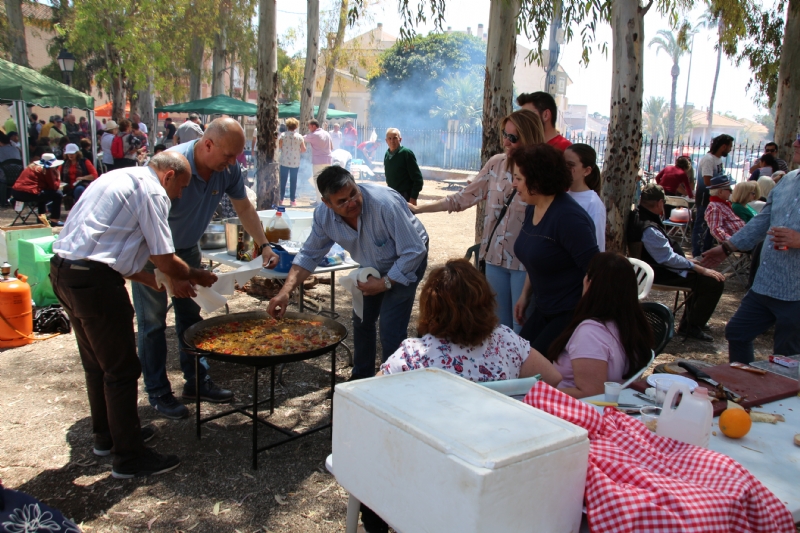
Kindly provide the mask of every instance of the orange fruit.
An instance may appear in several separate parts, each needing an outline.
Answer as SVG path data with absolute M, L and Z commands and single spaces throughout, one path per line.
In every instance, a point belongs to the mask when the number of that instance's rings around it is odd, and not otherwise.
M 736 439 L 744 437 L 751 430 L 752 421 L 749 414 L 745 411 L 741 409 L 727 409 L 719 416 L 719 427 L 723 434 L 730 438 Z

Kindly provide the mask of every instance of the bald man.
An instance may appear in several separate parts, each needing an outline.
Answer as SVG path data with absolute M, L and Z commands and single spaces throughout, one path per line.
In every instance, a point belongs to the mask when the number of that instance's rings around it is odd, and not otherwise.
M 201 138 L 172 147 L 168 152 L 179 152 L 189 161 L 192 177 L 181 198 L 173 201 L 169 216 L 169 223 L 177 255 L 192 267 L 199 268 L 202 258 L 198 243 L 223 195 L 227 194 L 244 228 L 260 248 L 264 266 L 271 269 L 277 266 L 278 258 L 269 247 L 258 215 L 246 196 L 242 173 L 235 158 L 244 150 L 245 134 L 240 124 L 231 118 L 218 118 L 209 125 Z M 168 298 L 164 292 L 159 292 L 142 283 L 133 283 L 133 297 L 138 325 L 138 352 L 142 368 L 145 386 L 152 407 L 167 418 L 180 419 L 188 416 L 188 408 L 175 398 L 166 373 L 167 344 L 165 335 Z M 180 349 L 180 362 L 185 381 L 181 398 L 194 401 L 198 393 L 203 401 L 222 403 L 231 401 L 233 392 L 217 387 L 208 377 L 206 360 L 199 366 L 200 390 L 195 390 L 195 367 L 193 357 L 186 353 L 182 335 L 186 329 L 201 320 L 200 307 L 189 297 L 173 297 L 172 301 L 175 314 L 175 327 Z M 174 294 L 196 295 L 194 289 L 187 281 L 174 280 Z M 147 270 L 152 271 L 155 267 L 148 263 Z

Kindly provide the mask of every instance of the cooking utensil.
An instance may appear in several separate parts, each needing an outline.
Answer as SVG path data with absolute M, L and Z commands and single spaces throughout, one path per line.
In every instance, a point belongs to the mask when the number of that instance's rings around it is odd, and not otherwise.
M 728 366 L 738 369 L 753 373 L 753 374 L 764 375 L 766 374 L 766 370 L 741 363 L 737 362 L 733 362 Z
M 226 250 L 229 255 L 236 256 L 240 241 L 246 250 L 253 250 L 253 239 L 243 227 L 239 218 L 234 217 L 223 220 L 225 228 L 225 236 Z
M 648 402 L 654 404 L 656 403 L 655 399 L 652 398 L 644 394 L 636 392 L 634 395 L 639 398 Z
M 728 388 L 723 386 L 708 374 L 688 363 L 680 361 L 679 366 L 685 369 L 697 379 L 709 384 L 713 387 L 724 391 L 730 400 L 735 401 L 736 398 L 740 398 L 740 395 L 739 395 Z
M 199 242 L 200 248 L 204 250 L 209 249 L 217 249 L 226 247 L 225 224 L 209 224 Z
M 317 315 L 302 313 L 286 312 L 284 317 L 290 319 L 302 319 L 320 322 L 340 336 L 339 340 L 329 345 L 309 351 L 276 355 L 253 356 L 247 355 L 226 354 L 204 350 L 196 347 L 195 341 L 202 332 L 208 328 L 249 320 L 267 320 L 271 318 L 269 314 L 264 311 L 251 311 L 253 312 L 236 313 L 209 318 L 190 326 L 184 333 L 184 341 L 187 345 L 186 352 L 192 355 L 201 355 L 212 359 L 258 367 L 272 366 L 284 363 L 293 362 L 309 359 L 326 353 L 343 341 L 347 336 L 347 329 L 341 324 L 334 320 Z

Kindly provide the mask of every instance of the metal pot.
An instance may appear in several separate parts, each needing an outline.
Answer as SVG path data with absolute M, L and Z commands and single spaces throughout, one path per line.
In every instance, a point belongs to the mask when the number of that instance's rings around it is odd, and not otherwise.
M 225 240 L 226 250 L 229 255 L 237 256 L 237 247 L 240 240 L 245 246 L 247 250 L 252 250 L 253 246 L 253 239 L 242 226 L 239 218 L 235 217 L 223 220 L 225 227 Z
M 209 224 L 199 242 L 200 248 L 204 250 L 211 249 L 218 249 L 226 246 L 225 231 L 225 224 Z

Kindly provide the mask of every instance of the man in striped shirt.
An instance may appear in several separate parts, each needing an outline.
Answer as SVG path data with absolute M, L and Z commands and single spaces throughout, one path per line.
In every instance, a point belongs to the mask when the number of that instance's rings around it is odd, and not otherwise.
M 149 259 L 169 277 L 208 287 L 216 281 L 216 276 L 208 271 L 192 268 L 176 256 L 168 220 L 171 200 L 178 198 L 192 176 L 186 157 L 173 152 L 164 152 L 153 157 L 148 167 L 129 167 L 106 173 L 89 186 L 73 209 L 58 239 L 54 244 L 50 275 L 55 293 L 71 320 L 85 372 L 94 436 L 94 453 L 103 457 L 115 452 L 111 475 L 116 478 L 131 478 L 166 472 L 177 467 L 180 462 L 176 456 L 164 456 L 143 445 L 153 436 L 152 428 L 141 428 L 137 410 L 138 380 L 141 373 L 133 327 L 133 310 L 124 279 L 139 281 L 159 291 L 154 274 L 142 271 Z

